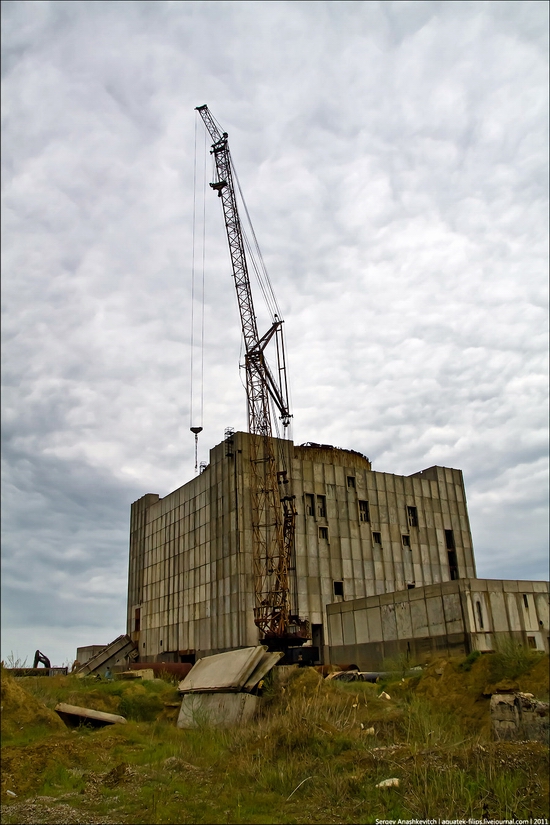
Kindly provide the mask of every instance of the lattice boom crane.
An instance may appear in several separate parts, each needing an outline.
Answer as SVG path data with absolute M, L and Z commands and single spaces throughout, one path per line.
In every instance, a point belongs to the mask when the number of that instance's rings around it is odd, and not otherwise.
M 238 210 L 227 133 L 220 130 L 207 107 L 203 105 L 197 109 L 213 142 L 211 151 L 216 164 L 216 181 L 210 184 L 221 199 L 245 348 L 245 365 L 249 432 L 256 437 L 251 439 L 251 490 L 255 592 L 254 620 L 266 643 L 273 647 L 302 643 L 309 637 L 308 624 L 292 614 L 289 581 L 293 564 L 296 512 L 287 471 L 281 468 L 274 447 L 270 406 L 270 398 L 274 402 L 286 432 L 290 419 L 282 320 L 276 314 L 269 330 L 260 337 L 255 313 L 242 228 Z M 265 349 L 273 338 L 275 342 L 277 369 L 274 377 L 265 358 Z

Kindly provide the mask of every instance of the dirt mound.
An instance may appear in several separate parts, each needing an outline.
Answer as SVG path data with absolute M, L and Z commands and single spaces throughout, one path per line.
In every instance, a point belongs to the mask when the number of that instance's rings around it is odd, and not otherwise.
M 39 726 L 47 728 L 54 732 L 65 730 L 65 726 L 59 717 L 53 710 L 49 709 L 28 692 L 9 674 L 2 670 L 1 679 L 1 730 L 2 740 L 6 741 L 18 735 L 27 728 Z
M 494 666 L 490 655 L 480 657 L 472 663 L 470 669 L 464 669 L 464 659 L 442 659 L 432 662 L 424 672 L 416 687 L 416 693 L 431 700 L 437 705 L 444 707 L 460 718 L 470 729 L 479 731 L 488 735 L 490 731 L 489 701 L 494 681 Z M 548 656 L 539 659 L 529 671 L 511 680 L 510 684 L 513 688 L 533 693 L 538 699 L 548 695 Z

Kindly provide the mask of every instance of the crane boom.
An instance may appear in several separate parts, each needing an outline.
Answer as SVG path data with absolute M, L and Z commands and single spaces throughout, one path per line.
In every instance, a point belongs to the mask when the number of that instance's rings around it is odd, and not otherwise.
M 243 234 L 237 204 L 227 133 L 221 130 L 205 104 L 197 109 L 213 142 L 211 152 L 215 156 L 216 180 L 210 184 L 221 199 L 245 347 L 245 361 L 249 433 L 257 437 L 251 439 L 251 496 L 255 597 L 254 620 L 265 640 L 281 644 L 290 642 L 301 643 L 308 637 L 307 622 L 302 622 L 291 610 L 289 580 L 294 550 L 296 512 L 287 471 L 280 468 L 273 444 L 270 399 L 274 402 L 286 432 L 290 419 L 282 321 L 276 314 L 269 330 L 260 337 L 254 307 Z M 277 360 L 276 377 L 272 374 L 265 357 L 265 348 L 275 337 Z

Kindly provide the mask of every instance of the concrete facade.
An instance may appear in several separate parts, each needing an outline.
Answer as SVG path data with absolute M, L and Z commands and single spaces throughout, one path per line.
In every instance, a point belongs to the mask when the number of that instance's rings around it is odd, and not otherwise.
M 312 625 L 313 645 L 323 649 L 327 642 L 326 605 L 392 593 L 475 576 L 475 564 L 462 473 L 456 469 L 433 467 L 408 477 L 373 471 L 368 459 L 356 452 L 317 445 L 296 446 L 290 441 L 276 440 L 276 446 L 290 471 L 297 509 L 295 575 L 292 593 L 293 609 Z M 259 635 L 253 621 L 254 592 L 250 500 L 250 434 L 239 432 L 210 450 L 210 463 L 198 477 L 161 499 L 157 494 L 146 494 L 132 505 L 131 516 L 127 632 L 138 645 L 140 661 L 176 661 L 259 644 Z
M 329 657 L 333 664 L 356 664 L 361 670 L 380 670 L 383 660 L 406 654 L 415 663 L 421 663 L 434 654 L 464 655 L 474 650 L 486 652 L 496 649 L 503 638 L 513 638 L 531 648 L 549 652 L 549 583 L 540 581 L 509 581 L 466 578 L 393 593 L 354 600 L 340 604 L 327 605 Z

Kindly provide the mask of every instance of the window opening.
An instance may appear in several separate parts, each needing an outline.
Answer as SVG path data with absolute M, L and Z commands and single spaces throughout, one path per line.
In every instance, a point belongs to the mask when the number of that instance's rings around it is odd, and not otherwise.
M 453 530 L 445 530 L 446 549 L 450 550 L 454 550 L 455 548 L 455 544 L 454 539 Z
M 416 506 L 407 506 L 407 514 L 408 522 L 409 526 L 414 527 L 418 527 L 418 514 Z
M 484 629 L 483 616 L 482 610 L 481 605 L 481 604 L 478 600 L 476 603 L 476 607 L 478 615 L 478 621 L 480 629 Z
M 527 636 L 528 647 L 534 649 L 536 649 L 536 638 L 533 636 Z
M 523 594 L 523 599 L 524 605 L 526 609 L 529 609 L 529 605 L 528 598 L 526 594 Z
M 319 538 L 321 539 L 328 540 L 328 528 L 326 527 L 319 527 Z
M 348 476 L 347 479 L 347 487 L 350 489 L 354 489 L 356 488 L 356 484 L 355 477 L 353 476 Z
M 373 532 L 373 541 L 376 545 L 377 544 L 381 545 L 381 533 L 379 532 Z
M 135 620 L 134 625 L 135 623 L 134 629 L 136 632 L 140 631 L 140 608 L 136 608 L 135 611 Z
M 406 547 L 410 549 L 410 536 L 408 535 L 402 535 L 402 543 L 404 547 Z
M 414 589 L 415 587 L 415 583 L 408 583 L 407 586 L 408 589 Z
M 305 505 L 306 515 L 311 516 L 315 516 L 314 505 L 314 498 L 313 494 L 305 493 Z
M 344 595 L 344 590 L 343 581 L 334 581 L 333 583 L 333 587 L 334 595 L 343 597 Z
M 450 576 L 451 580 L 457 580 L 459 577 L 458 564 L 457 559 L 457 555 L 455 550 L 448 550 L 448 559 L 450 572 Z
M 370 522 L 369 505 L 368 501 L 359 501 L 359 514 L 361 522 Z
M 322 495 L 317 495 L 317 513 L 320 518 L 326 518 L 326 496 Z

